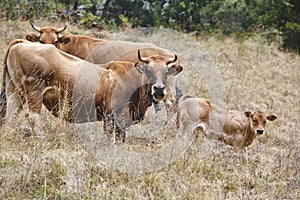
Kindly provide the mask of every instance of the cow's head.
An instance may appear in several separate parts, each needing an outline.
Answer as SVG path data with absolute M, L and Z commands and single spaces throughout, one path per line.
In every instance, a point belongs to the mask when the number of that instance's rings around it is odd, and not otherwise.
M 40 34 L 38 37 L 36 34 L 32 33 L 26 35 L 26 39 L 32 42 L 39 42 L 43 44 L 52 44 L 56 46 L 57 47 L 59 47 L 59 34 L 65 30 L 67 26 L 65 26 L 61 28 L 57 28 L 48 26 L 41 28 L 37 26 L 35 26 L 32 22 L 31 24 L 32 28 L 40 33 Z
M 250 118 L 250 124 L 252 131 L 256 134 L 260 135 L 264 134 L 265 130 L 265 126 L 267 121 L 273 121 L 277 119 L 278 118 L 274 115 L 269 115 L 267 116 L 264 112 L 260 111 L 256 111 L 252 113 L 251 111 L 247 111 L 243 114 L 248 118 Z
M 147 57 L 142 57 L 140 54 L 140 50 L 138 50 L 138 59 L 139 59 L 141 63 L 136 63 L 135 67 L 140 73 L 144 73 L 146 75 L 151 86 L 151 96 L 152 94 L 154 100 L 156 101 L 160 101 L 164 99 L 166 95 L 166 82 L 167 76 L 172 75 L 176 75 L 181 72 L 183 68 L 180 66 L 176 65 L 177 58 L 176 54 L 173 58 L 167 58 L 163 56 L 158 56 L 158 55 Z

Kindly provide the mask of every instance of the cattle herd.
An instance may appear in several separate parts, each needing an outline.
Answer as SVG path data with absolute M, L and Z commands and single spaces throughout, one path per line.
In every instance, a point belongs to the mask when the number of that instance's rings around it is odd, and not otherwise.
M 103 121 L 103 127 L 104 133 L 115 136 L 116 141 L 125 142 L 126 135 L 125 130 L 131 125 L 144 119 L 148 108 L 153 105 L 158 110 L 161 102 L 166 106 L 167 116 L 176 115 L 176 128 L 185 131 L 192 123 L 196 124 L 193 131 L 196 135 L 201 133 L 208 138 L 223 142 L 236 148 L 246 160 L 246 147 L 250 145 L 257 136 L 265 133 L 264 129 L 267 121 L 274 121 L 277 117 L 273 115 L 267 115 L 259 110 L 254 112 L 233 110 L 225 110 L 218 106 L 213 104 L 207 99 L 198 98 L 191 95 L 183 95 L 173 80 L 184 69 L 180 64 L 180 59 L 177 54 L 171 51 L 157 46 L 151 43 L 138 43 L 125 41 L 105 40 L 82 35 L 60 35 L 67 27 L 57 28 L 47 26 L 42 28 L 31 24 L 32 28 L 40 33 L 38 35 L 31 33 L 26 35 L 26 39 L 16 39 L 10 42 L 4 57 L 2 66 L 3 70 L 1 98 L 0 105 L 0 124 L 11 123 L 22 109 L 24 104 L 29 106 L 27 115 L 33 131 L 38 135 L 44 131 L 39 118 L 43 104 L 55 117 L 61 117 L 69 122 L 82 123 L 93 121 Z M 63 102 L 68 104 L 68 112 L 61 112 Z M 82 96 L 73 95 L 76 93 Z

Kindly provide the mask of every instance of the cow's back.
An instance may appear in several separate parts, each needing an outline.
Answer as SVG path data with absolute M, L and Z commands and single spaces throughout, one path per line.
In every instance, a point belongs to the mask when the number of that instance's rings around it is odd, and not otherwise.
M 84 61 L 74 56 L 70 55 L 55 48 L 55 46 L 46 44 L 30 43 L 22 44 L 24 43 L 20 43 L 15 45 L 11 48 L 10 53 L 9 59 L 17 59 L 21 68 L 25 74 L 30 75 L 36 76 L 38 72 L 44 77 L 56 76 L 56 79 L 67 79 L 76 76 L 80 68 Z
M 244 111 L 236 110 L 227 110 L 226 113 L 226 115 L 224 123 L 224 132 L 228 134 L 228 135 L 232 135 L 236 134 L 241 133 L 243 134 L 248 126 L 249 121 L 244 115 Z
M 114 60 L 117 61 L 140 62 L 139 61 L 137 54 L 137 50 L 141 50 L 141 55 L 145 57 L 148 57 L 154 55 L 161 55 L 172 58 L 174 57 L 174 53 L 173 53 L 168 50 L 163 49 L 159 47 L 152 43 L 138 43 L 126 41 L 112 41 L 106 40 L 108 41 L 103 42 L 100 44 L 95 45 L 95 46 L 87 57 L 86 60 L 91 62 L 94 63 L 100 64 L 109 62 Z

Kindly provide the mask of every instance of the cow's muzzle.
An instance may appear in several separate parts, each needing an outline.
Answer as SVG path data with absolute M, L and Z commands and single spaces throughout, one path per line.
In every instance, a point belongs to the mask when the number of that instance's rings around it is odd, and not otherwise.
M 154 100 L 159 101 L 163 100 L 166 94 L 166 90 L 164 85 L 153 85 L 152 88 L 152 95 L 154 99 Z

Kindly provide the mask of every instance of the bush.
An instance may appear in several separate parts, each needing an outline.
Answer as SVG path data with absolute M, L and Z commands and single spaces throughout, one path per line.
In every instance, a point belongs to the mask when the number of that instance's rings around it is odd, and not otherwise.
M 299 51 L 300 47 L 299 38 L 300 30 L 299 26 L 300 22 L 300 0 L 286 0 L 282 1 L 266 0 L 200 0 L 196 1 L 188 0 L 86 0 L 81 1 L 77 0 L 58 0 L 50 1 L 42 0 L 38 1 L 18 0 L 12 1 L 4 0 L 0 2 L 2 15 L 5 15 L 7 19 L 22 19 L 26 20 L 34 18 L 40 18 L 55 19 L 59 18 L 82 24 L 87 28 L 103 28 L 104 24 L 110 26 L 121 26 L 125 23 L 130 23 L 134 27 L 164 27 L 186 32 L 209 32 L 220 31 L 224 34 L 250 35 L 257 32 L 267 36 L 270 41 L 275 40 L 279 32 L 282 39 L 282 47 L 293 50 Z

